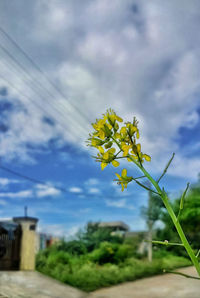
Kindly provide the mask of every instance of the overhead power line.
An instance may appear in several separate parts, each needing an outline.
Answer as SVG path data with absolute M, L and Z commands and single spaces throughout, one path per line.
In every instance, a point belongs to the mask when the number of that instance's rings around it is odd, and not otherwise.
M 68 101 L 71 106 L 86 120 L 89 122 L 90 122 L 90 120 L 78 107 L 73 104 L 57 86 L 53 81 L 51 81 L 44 71 L 38 65 L 27 53 L 8 33 L 0 26 L 0 30 L 5 37 L 18 49 L 35 68 L 39 72 L 42 74 L 42 75 L 46 80 L 64 99 Z
M 16 64 L 20 71 L 22 70 L 23 76 L 25 73 L 26 79 L 27 77 L 26 84 L 26 85 L 30 86 L 30 87 L 34 93 L 35 93 L 41 98 L 45 101 L 45 104 L 49 105 L 52 109 L 57 111 L 62 118 L 66 121 L 66 115 L 63 111 L 58 108 L 58 105 L 54 105 L 49 101 L 47 99 L 49 95 L 54 99 L 57 97 L 50 93 L 48 89 L 44 87 L 41 83 L 34 79 L 22 64 L 9 52 L 6 48 L 1 45 L 0 44 L 0 49 L 8 56 L 11 61 L 12 65 L 13 65 L 14 62 L 14 70 L 18 75 L 18 70 L 16 70 Z M 84 130 L 83 126 L 79 125 L 74 119 L 69 120 L 75 123 L 74 124 L 75 126 L 79 126 L 81 130 Z M 43 89 L 47 92 L 48 96 L 44 95 L 46 94 L 41 94 L 41 89 L 43 93 Z M 35 100 L 33 101 L 32 99 L 32 102 L 36 104 L 38 107 L 38 105 Z M 39 85 L 40 91 L 38 91 L 38 87 L 37 84 Z M 51 115 L 51 117 L 55 118 L 56 117 Z M 2 62 L 7 64 L 9 63 L 3 62 L 5 61 Z M 64 108 L 66 108 L 65 105 Z M 29 80 L 31 79 L 32 81 Z M 31 85 L 33 84 L 34 86 Z
M 51 118 L 53 117 L 54 118 L 51 113 L 50 113 L 45 109 L 43 105 L 33 100 L 34 99 L 30 97 L 32 96 L 28 96 L 20 91 L 16 86 L 7 80 L 7 78 L 6 78 L 0 74 L 0 78 L 1 78 L 13 89 L 19 93 L 21 93 L 19 94 L 29 100 L 40 109 Z M 68 130 L 68 127 L 64 125 L 61 121 L 56 119 L 56 121 L 60 127 L 61 127 L 65 130 Z M 29 124 L 28 122 L 27 125 Z
M 89 194 L 79 193 L 73 193 L 62 187 L 59 187 L 49 183 L 36 178 L 31 177 L 27 175 L 23 174 L 20 173 L 7 167 L 0 165 L 0 169 L 6 172 L 21 178 L 25 180 L 29 181 L 35 184 L 38 184 L 53 188 L 58 190 L 64 193 L 72 194 L 77 196 L 84 195 L 88 197 L 105 199 L 107 195 L 103 194 L 95 194 L 87 193 Z M 114 199 L 118 198 L 118 196 L 113 195 L 109 195 L 109 198 L 113 198 Z M 131 197 L 132 199 L 132 194 L 125 197 Z M 120 198 L 122 197 L 120 196 L 119 196 Z
M 9 173 L 24 179 L 36 184 L 39 184 L 44 185 L 50 187 L 52 187 L 63 192 L 67 192 L 67 193 L 69 192 L 65 189 L 64 188 L 55 186 L 46 182 L 42 181 L 38 179 L 33 178 L 28 176 L 15 171 L 3 166 L 0 166 L 0 170 L 1 169 Z

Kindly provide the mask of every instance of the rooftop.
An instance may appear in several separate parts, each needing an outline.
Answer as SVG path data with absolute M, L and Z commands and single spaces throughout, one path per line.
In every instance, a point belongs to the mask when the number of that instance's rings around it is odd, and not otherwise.
M 122 230 L 127 231 L 129 230 L 129 226 L 123 222 L 121 221 L 115 221 L 111 222 L 103 222 L 99 223 L 99 227 L 105 227 L 118 228 Z

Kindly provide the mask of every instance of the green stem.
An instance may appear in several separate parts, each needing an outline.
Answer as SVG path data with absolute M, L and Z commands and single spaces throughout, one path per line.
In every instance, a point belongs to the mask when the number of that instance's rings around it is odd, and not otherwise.
M 168 242 L 167 240 L 163 241 L 152 240 L 154 241 L 150 241 L 154 244 L 159 244 L 167 246 L 183 246 L 183 244 L 182 243 L 178 243 Z
M 200 266 L 198 260 L 193 251 L 183 231 L 178 219 L 175 214 L 170 204 L 169 205 L 169 200 L 166 193 L 165 192 L 161 190 L 160 186 L 158 184 L 145 169 L 141 163 L 139 160 L 139 162 L 134 159 L 128 154 L 127 157 L 133 161 L 140 169 L 152 184 L 155 188 L 161 197 L 164 204 L 175 226 L 181 240 L 190 258 L 196 269 L 199 276 L 200 276 Z M 119 142 L 112 136 L 111 137 L 115 143 L 116 143 L 121 151 L 121 147 Z M 160 179 L 159 177 L 159 181 L 162 177 L 162 175 Z M 174 158 L 174 153 L 173 156 Z M 172 158 L 170 161 L 171 162 Z M 167 167 L 168 169 L 168 164 Z
M 141 169 L 141 170 L 146 176 L 153 185 L 160 195 L 167 210 L 175 226 L 181 240 L 187 252 L 199 275 L 200 277 L 200 266 L 198 260 L 195 255 L 189 243 L 176 216 L 170 204 L 169 205 L 169 200 L 166 194 L 166 193 L 163 192 L 160 187 L 157 183 L 145 169 L 143 166 L 139 168 Z

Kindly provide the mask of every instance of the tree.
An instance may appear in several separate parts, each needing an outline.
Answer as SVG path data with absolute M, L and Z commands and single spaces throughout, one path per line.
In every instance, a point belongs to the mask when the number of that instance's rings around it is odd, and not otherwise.
M 101 243 L 105 241 L 115 243 L 121 243 L 123 242 L 123 238 L 117 235 L 111 235 L 112 229 L 107 227 L 99 227 L 99 223 L 96 223 L 88 222 L 84 230 L 83 231 L 79 231 L 78 236 L 77 234 L 79 241 L 81 241 L 86 247 L 88 252 L 90 252 L 95 249 L 99 247 Z

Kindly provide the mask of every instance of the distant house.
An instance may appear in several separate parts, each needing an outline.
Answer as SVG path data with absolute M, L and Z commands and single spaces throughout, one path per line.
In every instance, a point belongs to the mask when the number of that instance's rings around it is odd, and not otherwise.
M 61 240 L 60 238 L 53 236 L 49 234 L 41 233 L 37 233 L 37 242 L 36 251 L 42 250 L 51 246 L 55 243 Z
M 111 234 L 114 235 L 119 235 L 123 236 L 125 233 L 129 231 L 129 226 L 123 222 L 121 221 L 113 221 L 111 222 L 101 222 L 98 224 L 99 228 L 110 228 L 111 230 Z

